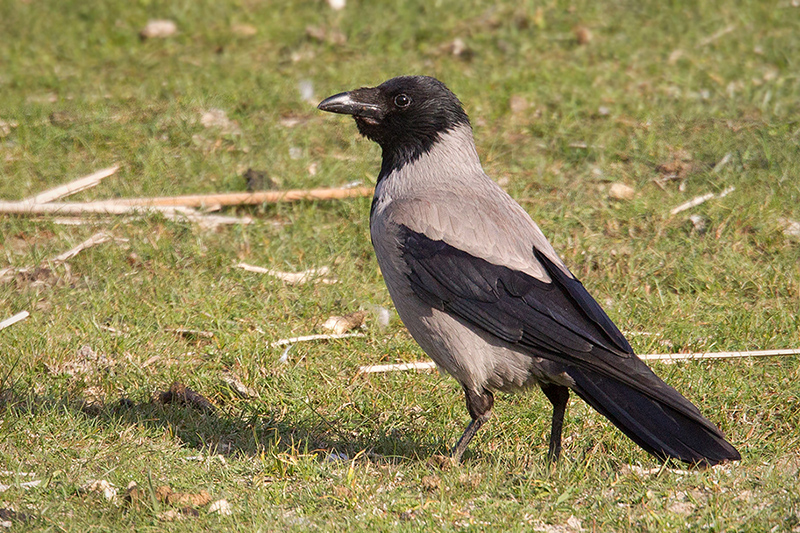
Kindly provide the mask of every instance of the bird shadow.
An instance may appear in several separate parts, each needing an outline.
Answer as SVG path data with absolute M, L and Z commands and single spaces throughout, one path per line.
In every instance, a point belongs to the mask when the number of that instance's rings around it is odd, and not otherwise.
M 164 393 L 157 393 L 150 400 L 135 402 L 125 397 L 111 402 L 87 401 L 81 394 L 65 394 L 61 396 L 41 396 L 30 393 L 19 394 L 11 387 L 0 391 L 0 413 L 9 410 L 21 415 L 63 408 L 106 427 L 135 426 L 169 433 L 185 447 L 197 450 L 200 454 L 260 458 L 266 455 L 308 455 L 320 460 L 365 457 L 372 461 L 396 464 L 424 461 L 443 452 L 446 446 L 441 442 L 414 439 L 418 433 L 396 426 L 387 432 L 376 420 L 367 420 L 354 429 L 352 423 L 334 419 L 328 419 L 315 412 L 311 415 L 301 415 L 270 407 L 260 400 L 254 399 L 216 406 L 212 404 L 178 401 L 164 401 Z

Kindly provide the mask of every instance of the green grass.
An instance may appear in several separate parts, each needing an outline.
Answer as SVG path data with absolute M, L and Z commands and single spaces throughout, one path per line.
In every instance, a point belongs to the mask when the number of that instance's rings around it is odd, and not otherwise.
M 0 130 L 0 199 L 17 200 L 115 163 L 121 171 L 73 200 L 245 190 L 245 169 L 263 169 L 284 188 L 334 186 L 357 180 L 374 183 L 380 150 L 357 135 L 351 120 L 319 113 L 300 95 L 299 82 L 311 81 L 316 98 L 409 72 L 436 75 L 457 92 L 471 116 L 483 165 L 532 214 L 570 266 L 623 330 L 652 333 L 629 337 L 637 352 L 736 350 L 796 347 L 800 342 L 800 241 L 784 234 L 781 219 L 800 220 L 800 10 L 788 2 L 421 2 L 351 2 L 338 13 L 322 2 L 184 1 L 97 2 L 8 0 L 0 5 L 0 120 L 16 125 Z M 551 524 L 575 531 L 573 516 L 589 531 L 796 531 L 800 524 L 800 361 L 797 357 L 653 365 L 658 374 L 700 406 L 742 452 L 743 461 L 714 471 L 637 476 L 624 466 L 658 464 L 576 398 L 567 413 L 564 459 L 554 473 L 544 467 L 550 410 L 542 394 L 499 395 L 494 418 L 477 436 L 463 466 L 441 471 L 428 460 L 450 448 L 468 418 L 456 382 L 431 372 L 356 376 L 359 365 L 424 359 L 396 316 L 385 331 L 369 318 L 364 338 L 294 346 L 285 365 L 271 340 L 318 332 L 326 317 L 376 305 L 392 308 L 368 241 L 368 199 L 230 209 L 226 214 L 255 216 L 254 225 L 205 231 L 193 225 L 159 219 L 98 221 L 94 226 L 62 226 L 48 220 L 0 216 L 0 267 L 51 266 L 38 280 L 18 277 L 0 285 L 0 320 L 25 309 L 32 317 L 0 332 L 0 470 L 35 473 L 33 478 L 0 473 L 0 506 L 30 516 L 11 530 L 72 531 L 529 530 Z M 179 492 L 205 491 L 232 504 L 232 516 L 201 513 L 167 525 L 154 489 L 166 483 Z M 286 271 L 329 265 L 339 284 L 292 286 L 235 268 L 239 260 Z M 214 413 L 152 400 L 178 380 L 215 402 Z M 121 491 L 134 480 L 146 496 L 133 508 L 79 488 L 92 479 L 106 479 Z M 69 261 L 69 269 L 47 261 L 101 229 L 129 241 L 96 246 Z M 180 33 L 167 39 L 140 40 L 138 32 L 150 18 L 172 18 Z M 210 108 L 222 108 L 241 130 L 233 135 L 202 127 L 200 116 Z M 84 344 L 109 360 L 71 376 L 62 371 Z M 668 210 L 694 196 L 731 187 L 735 192 L 675 216 Z M 307 25 L 344 33 L 345 44 L 318 42 L 305 35 Z M 258 398 L 238 398 L 221 379 L 229 371 L 258 393 Z M 681 178 L 658 186 L 659 166 L 677 161 L 685 167 Z M 611 182 L 623 182 L 637 191 L 630 202 L 608 198 Z M 212 331 L 213 339 L 185 339 L 166 330 L 177 326 Z M 593 39 L 579 46 L 572 28 L 589 27 Z M 470 52 L 457 58 L 447 48 L 460 37 Z M 246 37 L 231 30 L 234 24 L 251 24 L 258 33 Z M 689 214 L 703 216 L 706 233 L 694 231 Z M 511 100 L 528 102 L 527 110 L 511 112 Z M 346 461 L 325 460 L 334 452 L 348 455 Z M 42 483 L 26 490 L 18 484 L 33 479 Z

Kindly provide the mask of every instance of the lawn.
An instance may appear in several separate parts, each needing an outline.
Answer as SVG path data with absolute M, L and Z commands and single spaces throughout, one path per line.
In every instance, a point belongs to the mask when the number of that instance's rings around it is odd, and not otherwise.
M 0 321 L 25 309 L 31 317 L 0 331 L 0 522 L 11 531 L 533 531 L 800 531 L 800 356 L 652 363 L 655 371 L 700 407 L 742 453 L 743 461 L 702 472 L 664 468 L 574 396 L 567 413 L 563 459 L 553 472 L 545 466 L 551 407 L 540 391 L 498 396 L 493 418 L 476 437 L 462 465 L 444 468 L 434 459 L 450 448 L 468 420 L 459 385 L 434 371 L 359 375 L 359 366 L 425 360 L 395 313 L 368 242 L 369 198 L 227 207 L 221 214 L 254 220 L 212 229 L 154 214 L 137 218 L 84 216 L 80 226 L 49 216 L 0 215 L 0 288 Z M 638 354 L 793 348 L 800 346 L 800 26 L 800 7 L 795 0 L 722 2 L 567 2 L 351 1 L 340 11 L 325 2 L 5 0 L 0 3 L 0 200 L 19 201 L 102 168 L 119 165 L 117 173 L 67 201 L 281 189 L 373 185 L 381 162 L 378 147 L 358 136 L 352 120 L 319 112 L 314 104 L 328 95 L 404 74 L 428 74 L 442 79 L 465 103 L 485 170 L 528 210 L 574 272 L 629 338 Z M 365 310 L 364 336 L 273 347 L 278 339 L 321 333 L 327 318 Z M 337 283 L 293 284 L 236 267 L 242 262 L 291 273 L 326 266 Z M 114 238 L 58 265 L 52 258 L 101 231 Z M 172 20 L 178 30 L 170 36 L 143 38 L 139 34 L 151 19 Z M 173 382 L 195 391 L 204 401 L 168 402 Z M 708 192 L 715 197 L 675 215 L 672 208 Z M 381 307 L 390 311 L 388 327 L 378 319 Z M 249 168 L 263 178 L 247 182 Z

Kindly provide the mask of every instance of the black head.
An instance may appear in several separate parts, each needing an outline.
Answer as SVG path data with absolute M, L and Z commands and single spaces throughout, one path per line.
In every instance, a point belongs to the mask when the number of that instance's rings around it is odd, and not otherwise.
M 425 76 L 404 76 L 391 79 L 374 88 L 362 88 L 332 96 L 321 102 L 317 108 L 325 111 L 352 115 L 361 134 L 378 143 L 383 149 L 383 170 L 399 167 L 416 159 L 431 148 L 442 134 L 460 125 L 469 125 L 469 121 L 458 98 L 442 83 L 434 78 Z

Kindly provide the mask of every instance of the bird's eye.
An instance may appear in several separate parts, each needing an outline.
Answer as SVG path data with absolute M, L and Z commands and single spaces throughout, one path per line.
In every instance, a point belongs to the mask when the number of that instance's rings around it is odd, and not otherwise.
M 412 101 L 410 97 L 405 94 L 400 94 L 394 97 L 394 103 L 398 108 L 404 108 L 410 105 Z

